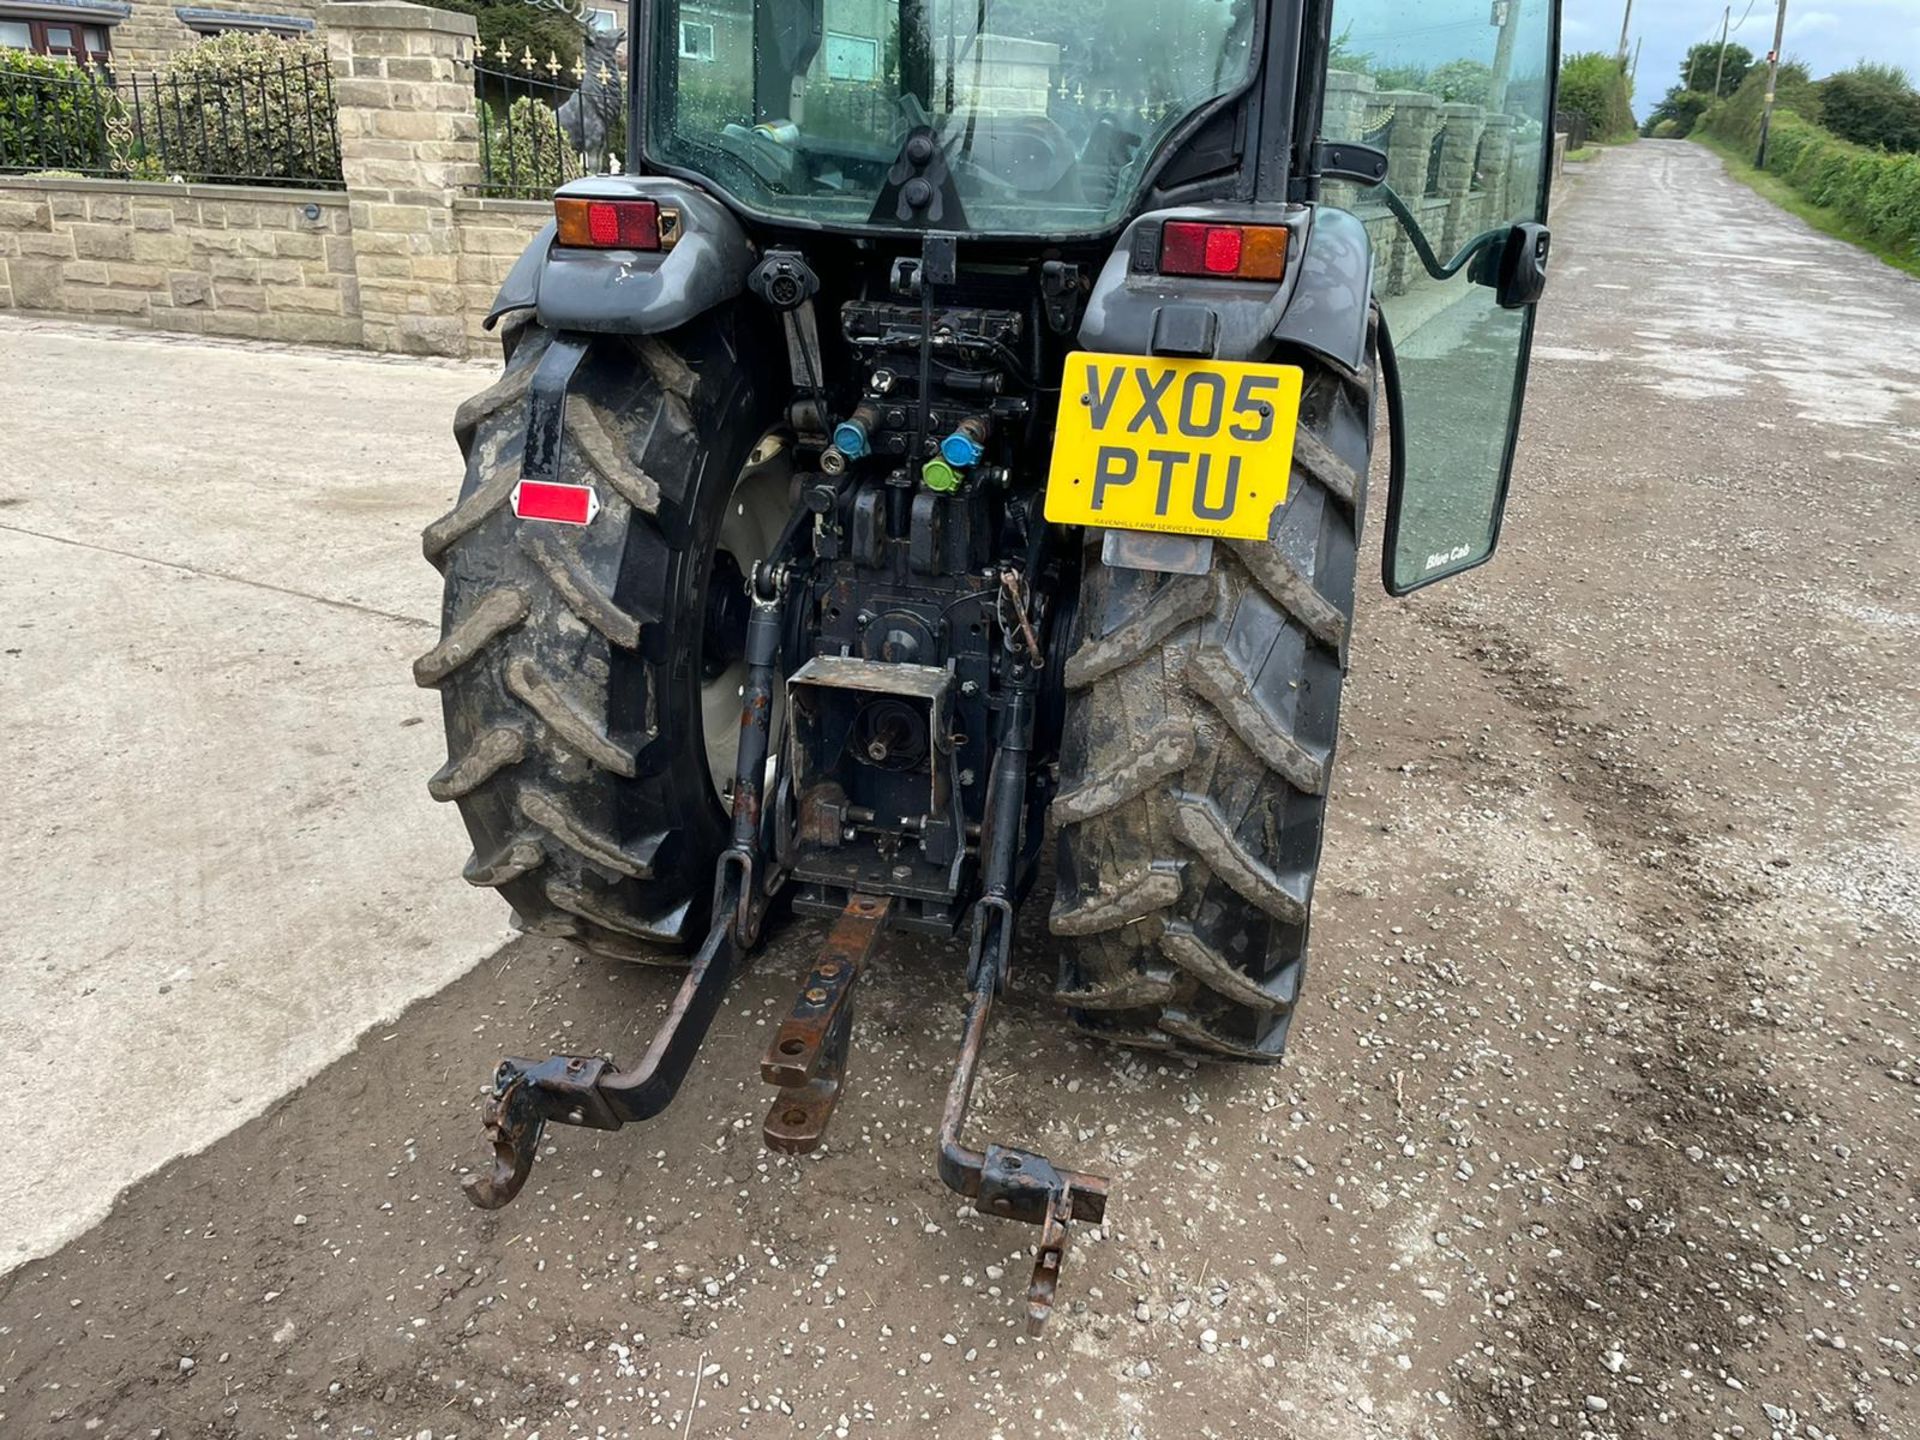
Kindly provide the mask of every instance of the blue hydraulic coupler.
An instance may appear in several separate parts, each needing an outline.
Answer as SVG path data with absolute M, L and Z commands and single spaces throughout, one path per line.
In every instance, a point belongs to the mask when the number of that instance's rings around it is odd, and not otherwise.
M 860 459 L 870 452 L 868 427 L 857 417 L 842 422 L 835 427 L 832 438 L 834 446 L 849 459 Z
M 834 427 L 832 435 L 833 446 L 849 460 L 858 460 L 871 453 L 870 434 L 879 419 L 879 412 L 873 404 L 864 402 L 857 406 L 849 417 Z
M 985 417 L 970 417 L 960 422 L 956 430 L 940 442 L 939 451 L 942 458 L 957 469 L 969 468 L 978 462 L 984 453 L 984 444 L 989 429 Z

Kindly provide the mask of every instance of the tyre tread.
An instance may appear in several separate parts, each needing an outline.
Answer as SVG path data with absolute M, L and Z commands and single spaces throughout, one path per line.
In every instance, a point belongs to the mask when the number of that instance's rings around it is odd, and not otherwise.
M 1372 426 L 1372 377 L 1309 357 L 1287 504 L 1275 512 L 1267 541 L 1217 541 L 1210 575 L 1172 578 L 1155 588 L 1137 573 L 1104 571 L 1090 547 L 1074 646 L 1064 664 L 1069 693 L 1061 788 L 1051 813 L 1061 845 L 1060 878 L 1049 927 L 1066 941 L 1055 997 L 1084 1029 L 1119 1043 L 1190 1057 L 1268 1064 L 1281 1056 L 1303 974 L 1307 925 L 1333 758 L 1332 728 L 1351 630 L 1354 574 Z

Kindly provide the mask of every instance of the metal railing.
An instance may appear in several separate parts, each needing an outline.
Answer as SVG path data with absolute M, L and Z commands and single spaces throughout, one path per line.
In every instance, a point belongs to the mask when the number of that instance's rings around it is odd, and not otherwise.
M 1568 134 L 1568 149 L 1579 150 L 1586 146 L 1590 132 L 1589 118 L 1585 113 L 1557 110 L 1554 117 L 1555 131 Z
M 343 183 L 331 72 L 325 60 L 284 59 L 217 73 L 116 74 L 103 67 L 71 66 L 61 75 L 0 69 L 0 173 L 63 171 L 98 177 L 339 188 Z
M 624 144 L 625 110 L 624 77 L 593 52 L 568 64 L 551 51 L 543 60 L 524 46 L 517 56 L 503 41 L 494 50 L 481 49 L 473 66 L 476 113 L 479 122 L 482 177 L 477 191 L 487 197 L 543 199 L 566 180 L 615 168 Z

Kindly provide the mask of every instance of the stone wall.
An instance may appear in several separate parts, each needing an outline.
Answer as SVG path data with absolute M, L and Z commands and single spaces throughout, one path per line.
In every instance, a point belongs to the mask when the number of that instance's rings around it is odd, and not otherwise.
M 163 329 L 308 343 L 366 345 L 357 244 L 366 237 L 350 225 L 348 198 L 343 192 L 0 177 L 0 309 L 96 318 Z M 546 202 L 459 198 L 452 202 L 453 274 L 459 335 L 438 335 L 431 353 L 486 355 L 494 343 L 482 323 L 500 284 L 519 255 L 553 213 Z M 376 311 L 376 325 L 392 339 L 394 316 Z M 374 348 L 423 349 L 418 343 Z
M 552 217 L 552 208 L 547 202 L 463 198 L 454 203 L 455 228 L 458 241 L 457 278 L 465 296 L 463 310 L 467 338 L 475 353 L 484 353 L 484 348 L 492 343 L 483 327 L 484 318 L 509 270 L 540 228 Z
M 325 6 L 346 186 L 344 191 L 0 176 L 0 309 L 98 318 L 165 329 L 452 356 L 493 353 L 482 319 L 511 264 L 552 213 L 550 203 L 472 199 L 481 172 L 470 63 L 475 35 L 472 17 L 389 0 Z
M 973 42 L 978 55 L 955 72 L 955 110 L 972 108 L 987 114 L 1031 115 L 1047 113 L 1060 47 L 1052 43 L 1001 35 L 985 34 Z
M 0 308 L 78 315 L 184 331 L 305 342 L 356 344 L 361 341 L 358 290 L 345 195 L 216 185 L 179 185 L 0 178 Z

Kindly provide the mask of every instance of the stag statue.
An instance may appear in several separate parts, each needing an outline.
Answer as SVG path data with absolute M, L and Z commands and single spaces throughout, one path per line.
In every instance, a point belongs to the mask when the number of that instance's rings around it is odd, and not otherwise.
M 574 151 L 584 157 L 588 170 L 597 172 L 607 166 L 607 137 L 625 107 L 617 52 L 626 35 L 625 30 L 589 26 L 585 31 L 585 46 L 582 58 L 584 71 L 580 86 L 557 112 L 558 122 Z

